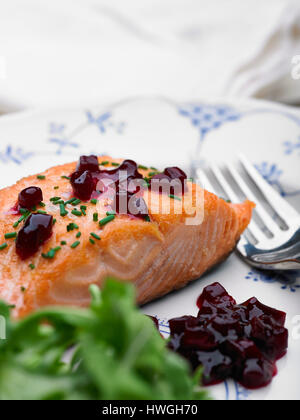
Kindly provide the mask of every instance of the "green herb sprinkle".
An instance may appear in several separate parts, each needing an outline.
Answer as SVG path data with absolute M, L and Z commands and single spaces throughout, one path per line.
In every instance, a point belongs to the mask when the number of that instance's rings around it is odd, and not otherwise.
M 72 249 L 74 249 L 80 245 L 80 241 L 75 241 L 77 242 L 74 242 L 71 246 Z
M 7 233 L 4 235 L 5 239 L 9 239 L 16 238 L 17 236 L 17 232 L 10 232 L 12 233 Z
M 101 240 L 101 237 L 98 235 L 94 233 L 90 233 L 91 236 L 97 240 Z
M 114 215 L 110 215 L 106 217 L 99 221 L 99 224 L 101 227 L 114 220 L 115 218 L 115 216 Z

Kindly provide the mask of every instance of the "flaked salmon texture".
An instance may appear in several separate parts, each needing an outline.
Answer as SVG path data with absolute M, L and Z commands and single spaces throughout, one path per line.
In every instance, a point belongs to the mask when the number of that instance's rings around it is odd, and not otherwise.
M 61 197 L 62 201 L 67 202 L 74 194 L 69 177 L 76 169 L 76 162 L 50 168 L 38 177 L 34 175 L 21 180 L 14 185 L 0 191 L 0 235 L 2 239 L 7 232 L 20 231 L 23 222 L 13 229 L 13 226 L 20 217 L 10 210 L 16 205 L 16 201 L 21 191 L 34 185 L 42 190 L 44 206 L 41 211 L 51 215 L 56 222 L 51 236 L 31 258 L 23 260 L 17 254 L 14 239 L 5 240 L 8 246 L 0 252 L 0 298 L 15 306 L 14 317 L 22 317 L 38 308 L 50 305 L 87 306 L 90 300 L 89 287 L 93 283 L 101 286 L 107 277 L 113 277 L 132 283 L 136 286 L 138 303 L 143 304 L 164 295 L 173 290 L 184 287 L 187 283 L 200 277 L 208 270 L 223 260 L 233 251 L 238 240 L 250 222 L 254 205 L 250 200 L 240 204 L 231 204 L 191 182 L 188 183 L 188 191 L 184 191 L 178 201 L 150 189 L 144 192 L 143 199 L 147 205 L 149 220 L 124 214 L 113 216 L 108 223 L 99 226 L 99 221 L 105 219 L 111 204 L 110 199 L 106 197 L 80 203 L 77 207 L 84 205 L 84 213 L 80 217 L 72 212 L 75 207 L 69 204 L 65 207 L 67 214 L 61 216 L 61 207 L 50 199 L 54 196 Z M 105 162 L 105 170 L 114 169 L 115 165 L 124 161 L 101 156 L 98 163 Z M 139 173 L 146 179 L 149 177 L 150 169 L 139 169 Z M 59 249 L 53 258 L 45 258 L 52 249 Z M 167 205 L 167 211 L 163 211 Z

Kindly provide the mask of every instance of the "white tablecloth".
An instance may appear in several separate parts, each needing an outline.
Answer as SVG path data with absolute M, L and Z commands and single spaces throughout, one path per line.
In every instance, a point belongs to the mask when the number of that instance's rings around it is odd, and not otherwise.
M 104 104 L 121 100 L 128 96 L 147 95 L 161 95 L 180 100 L 199 100 L 204 97 L 230 95 L 243 97 L 256 96 L 279 100 L 293 101 L 300 98 L 300 80 L 292 80 L 292 56 L 300 54 L 300 0 L 99 0 L 2 0 L 0 7 L 0 112 L 35 106 L 50 107 L 73 107 Z

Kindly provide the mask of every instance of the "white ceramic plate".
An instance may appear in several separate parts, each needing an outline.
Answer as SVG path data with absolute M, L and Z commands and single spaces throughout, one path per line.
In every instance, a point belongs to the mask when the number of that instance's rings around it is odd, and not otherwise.
M 239 152 L 245 153 L 270 183 L 300 211 L 300 111 L 264 102 L 253 101 L 231 102 L 222 100 L 201 102 L 196 104 L 179 104 L 160 98 L 128 100 L 104 109 L 69 111 L 30 111 L 0 118 L 0 187 L 6 186 L 25 176 L 42 171 L 51 166 L 78 159 L 79 154 L 110 154 L 115 157 L 128 157 L 146 165 L 161 167 L 177 165 L 188 171 L 193 167 L 212 161 L 234 160 Z M 265 304 L 287 312 L 287 326 L 290 332 L 290 348 L 287 356 L 278 362 L 279 373 L 270 386 L 258 391 L 247 391 L 232 381 L 210 388 L 214 397 L 220 399 L 295 399 L 300 400 L 300 274 L 295 272 L 284 275 L 273 275 L 253 270 L 233 255 L 222 266 L 182 290 L 173 293 L 143 308 L 146 313 L 159 316 L 162 331 L 168 334 L 167 319 L 185 314 L 197 314 L 196 299 L 204 287 L 219 280 L 240 303 L 254 295 Z

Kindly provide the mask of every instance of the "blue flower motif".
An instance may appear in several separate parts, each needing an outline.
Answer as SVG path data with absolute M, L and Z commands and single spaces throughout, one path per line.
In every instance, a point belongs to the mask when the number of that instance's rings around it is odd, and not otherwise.
M 276 281 L 276 279 L 272 276 L 270 274 L 266 274 L 266 272 L 254 271 L 250 271 L 245 277 L 245 279 L 250 280 L 254 280 L 252 281 L 257 282 L 261 281 L 265 283 L 275 283 Z
M 49 125 L 49 133 L 52 134 L 62 134 L 66 128 L 65 124 L 59 124 L 52 122 Z
M 58 147 L 56 151 L 56 154 L 62 154 L 65 148 L 69 147 L 74 148 L 78 148 L 79 146 L 78 144 L 73 141 L 65 134 L 66 126 L 65 124 L 59 124 L 52 122 L 49 125 L 49 132 L 50 136 L 48 141 L 57 145 Z
M 283 175 L 283 171 L 279 168 L 277 164 L 270 163 L 266 162 L 261 162 L 263 163 L 257 164 L 255 166 L 256 168 L 268 183 L 272 186 L 276 188 L 283 198 L 284 197 L 289 197 L 294 196 L 300 194 L 300 190 L 295 191 L 291 192 L 287 192 L 282 185 L 280 181 L 281 176 Z
M 279 180 L 284 171 L 280 170 L 276 164 L 270 164 L 267 162 L 262 162 L 261 164 L 255 165 L 256 168 L 261 174 L 270 184 L 274 184 L 278 183 Z
M 251 395 L 252 395 L 252 391 L 245 388 L 235 381 L 230 381 L 226 380 L 225 382 L 224 380 L 225 394 L 225 399 L 228 401 L 234 399 L 237 401 L 244 400 L 248 400 Z
M 113 128 L 118 134 L 122 134 L 124 130 L 125 126 L 124 122 L 117 123 L 112 120 L 112 113 L 110 112 L 106 112 L 102 114 L 99 116 L 95 117 L 91 111 L 87 111 L 86 113 L 89 125 L 90 124 L 95 124 L 98 128 L 100 132 L 104 134 L 109 128 Z
M 14 163 L 18 165 L 20 165 L 26 160 L 33 156 L 35 154 L 32 152 L 24 151 L 23 149 L 19 147 L 15 148 L 9 145 L 8 145 L 5 150 L 1 151 L 0 152 L 0 159 L 4 164 L 13 162 Z
M 294 152 L 299 151 L 299 156 L 300 154 L 300 136 L 296 142 L 292 142 L 288 141 L 283 143 L 283 144 L 285 148 L 285 154 L 288 155 L 292 155 Z
M 183 105 L 178 108 L 179 113 L 184 117 L 189 118 L 191 122 L 199 131 L 201 140 L 204 140 L 205 136 L 211 131 L 217 129 L 227 122 L 237 121 L 243 115 L 237 111 L 230 106 L 222 105 L 189 104 L 186 105 Z
M 159 330 L 161 334 L 166 335 L 170 335 L 170 332 L 169 323 L 167 319 L 159 318 L 157 315 L 156 317 L 158 320 L 159 326 Z
M 236 399 L 237 401 L 242 400 L 247 400 L 252 393 L 251 391 L 243 387 L 239 384 L 236 382 L 235 381 Z
M 300 278 L 299 272 L 295 271 L 277 273 L 257 270 L 253 270 L 248 272 L 244 279 L 251 280 L 255 282 L 274 283 L 278 283 L 281 287 L 282 291 L 283 290 L 289 291 L 293 293 L 300 291 L 300 283 L 297 282 Z

